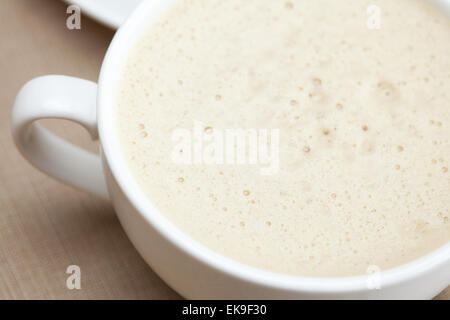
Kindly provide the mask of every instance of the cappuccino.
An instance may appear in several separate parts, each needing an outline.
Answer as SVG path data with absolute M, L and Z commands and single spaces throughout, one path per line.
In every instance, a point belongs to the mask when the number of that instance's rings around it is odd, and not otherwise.
M 318 277 L 350 276 L 364 274 L 374 266 L 384 270 L 410 262 L 450 242 L 450 22 L 426 1 L 416 0 L 289 0 L 178 0 L 149 26 L 130 53 L 121 79 L 116 116 L 122 154 L 137 182 L 152 203 L 176 226 L 191 238 L 218 253 L 244 264 L 284 274 Z M 230 145 L 217 133 L 227 130 L 278 132 L 277 142 L 267 137 L 252 144 L 250 134 Z M 195 163 L 195 147 L 202 142 L 201 155 L 208 154 L 218 161 Z M 174 136 L 174 132 L 193 132 L 199 122 L 204 127 L 202 136 Z M 228 163 L 225 156 L 231 149 L 236 159 L 240 153 L 247 161 Z M 278 170 L 262 175 L 261 169 L 276 162 Z M 258 160 L 270 150 L 271 163 Z M 194 160 L 184 163 L 174 160 L 174 155 Z

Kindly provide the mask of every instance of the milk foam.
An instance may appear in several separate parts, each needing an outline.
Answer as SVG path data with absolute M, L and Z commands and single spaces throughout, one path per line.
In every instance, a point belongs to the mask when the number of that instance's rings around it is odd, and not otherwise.
M 313 0 L 282 1 L 264 0 L 179 0 L 145 32 L 129 57 L 118 96 L 117 126 L 123 153 L 135 178 L 149 198 L 173 223 L 192 238 L 215 251 L 240 262 L 272 271 L 303 276 L 347 276 L 366 273 L 368 266 L 377 265 L 383 270 L 406 263 L 424 255 L 450 241 L 450 171 L 450 22 L 421 0 Z M 182 166 L 171 161 L 172 146 L 171 133 L 178 128 L 191 129 L 194 121 L 200 121 L 212 128 L 257 128 L 280 129 L 280 170 L 273 176 L 261 176 L 259 167 L 248 165 Z M 367 27 L 367 7 L 374 4 L 381 9 L 380 30 Z

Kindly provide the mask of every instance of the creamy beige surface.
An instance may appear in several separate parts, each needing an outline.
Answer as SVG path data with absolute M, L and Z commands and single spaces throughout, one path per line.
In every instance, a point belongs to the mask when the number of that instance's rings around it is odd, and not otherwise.
M 377 265 L 383 270 L 411 261 L 441 246 L 450 240 L 450 171 L 450 22 L 419 0 L 340 1 L 204 0 L 180 0 L 145 33 L 129 59 L 119 96 L 118 123 L 123 152 L 136 178 L 150 199 L 176 225 L 196 240 L 216 251 L 243 263 L 278 272 L 306 276 L 346 276 L 366 273 L 368 266 Z M 271 176 L 261 176 L 258 166 L 183 166 L 172 163 L 171 156 L 174 146 L 171 135 L 175 128 L 193 129 L 193 121 L 202 121 L 207 129 L 256 128 L 280 129 L 280 172 Z M 381 29 L 368 29 L 366 9 L 373 3 L 381 9 Z

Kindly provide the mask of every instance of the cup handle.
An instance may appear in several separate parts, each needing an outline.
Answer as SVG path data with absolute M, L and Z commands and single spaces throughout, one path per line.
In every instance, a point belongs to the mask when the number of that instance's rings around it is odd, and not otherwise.
M 97 85 L 90 81 L 64 76 L 51 75 L 34 79 L 23 86 L 16 98 L 12 114 L 12 131 L 15 144 L 23 156 L 38 169 L 63 182 L 101 197 L 108 200 L 108 195 L 100 157 L 78 147 L 62 139 L 35 123 L 37 120 L 49 118 L 71 120 L 81 125 L 87 129 L 93 140 L 98 139 L 96 112 L 96 101 Z

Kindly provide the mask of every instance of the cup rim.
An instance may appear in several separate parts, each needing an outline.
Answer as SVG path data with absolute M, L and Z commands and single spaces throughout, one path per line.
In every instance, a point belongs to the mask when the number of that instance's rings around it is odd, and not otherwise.
M 195 259 L 216 270 L 236 278 L 262 286 L 283 290 L 299 292 L 322 293 L 360 292 L 369 290 L 367 283 L 369 275 L 361 275 L 345 277 L 308 277 L 283 274 L 265 270 L 235 261 L 208 248 L 190 237 L 173 224 L 157 209 L 153 205 L 134 179 L 120 150 L 120 144 L 116 129 L 114 111 L 117 98 L 113 93 L 118 92 L 117 88 L 124 64 L 130 50 L 153 19 L 171 5 L 175 0 L 154 0 L 150 1 L 142 1 L 126 22 L 116 33 L 105 56 L 100 73 L 98 85 L 97 116 L 99 134 L 103 155 L 117 183 L 129 201 L 146 222 L 150 224 L 166 239 L 173 245 Z M 441 247 L 428 254 L 408 263 L 380 272 L 381 285 L 382 289 L 416 278 L 425 273 L 429 273 L 443 266 L 450 265 L 450 241 Z

